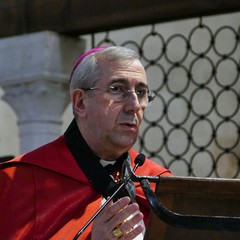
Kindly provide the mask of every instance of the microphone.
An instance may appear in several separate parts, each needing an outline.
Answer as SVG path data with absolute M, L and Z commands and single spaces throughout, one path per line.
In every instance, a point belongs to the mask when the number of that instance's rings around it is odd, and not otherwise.
M 134 161 L 135 165 L 133 169 L 134 173 L 138 167 L 143 165 L 145 161 L 146 158 L 144 154 L 140 153 L 141 154 L 138 154 Z
M 117 189 L 105 202 L 99 209 L 88 221 L 79 231 L 75 236 L 73 239 L 73 240 L 77 240 L 79 237 L 84 231 L 91 223 L 102 211 L 109 203 L 114 197 L 121 189 L 131 178 L 131 176 L 129 176 Z M 138 167 L 143 165 L 145 161 L 145 155 L 141 153 L 139 154 L 138 154 L 134 161 L 135 167 L 134 165 L 133 172 L 135 172 Z

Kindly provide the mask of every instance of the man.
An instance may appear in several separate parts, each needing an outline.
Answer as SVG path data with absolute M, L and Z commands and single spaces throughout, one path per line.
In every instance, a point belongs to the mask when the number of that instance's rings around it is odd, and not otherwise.
M 132 50 L 121 47 L 101 47 L 92 50 L 80 57 L 76 63 L 70 78 L 70 90 L 74 119 L 63 136 L 48 144 L 6 163 L 1 166 L 0 187 L 0 239 L 73 239 L 79 231 L 97 211 L 107 198 L 113 194 L 122 178 L 121 170 L 123 161 L 130 161 L 134 167 L 134 160 L 139 154 L 131 148 L 136 141 L 145 108 L 155 96 L 148 88 L 146 74 L 137 54 Z M 143 239 L 145 228 L 149 215 L 149 207 L 140 186 L 136 183 L 136 198 L 131 201 L 126 190 L 121 191 L 83 232 L 78 239 Z M 172 175 L 169 171 L 147 159 L 143 167 L 139 167 L 136 171 L 136 175 Z M 110 173 L 104 166 L 111 164 L 112 171 Z

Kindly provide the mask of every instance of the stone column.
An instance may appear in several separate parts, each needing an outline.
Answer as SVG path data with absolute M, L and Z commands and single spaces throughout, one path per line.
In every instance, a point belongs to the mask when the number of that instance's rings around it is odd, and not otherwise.
M 58 137 L 61 133 L 62 115 L 70 100 L 68 84 L 70 72 L 77 57 L 83 53 L 85 42 L 76 37 L 72 37 L 61 35 L 53 32 L 45 31 L 42 32 L 7 38 L 0 40 L 0 86 L 4 91 L 3 99 L 12 107 L 17 115 L 20 136 L 20 153 L 24 153 L 34 149 Z

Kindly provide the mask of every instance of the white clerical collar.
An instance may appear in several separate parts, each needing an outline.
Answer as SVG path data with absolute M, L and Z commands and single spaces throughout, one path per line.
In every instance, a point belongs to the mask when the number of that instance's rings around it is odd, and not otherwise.
M 101 159 L 100 162 L 103 167 L 105 167 L 110 164 L 113 165 L 116 163 L 116 160 L 110 161 L 106 161 L 108 160 Z

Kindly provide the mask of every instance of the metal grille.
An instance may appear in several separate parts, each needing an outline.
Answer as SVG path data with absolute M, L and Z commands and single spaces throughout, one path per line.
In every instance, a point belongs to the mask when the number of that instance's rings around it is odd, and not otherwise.
M 213 28 L 205 23 L 203 18 L 192 20 L 192 27 L 184 27 L 184 22 L 182 22 L 181 32 L 169 33 L 168 29 L 172 26 L 177 28 L 177 22 L 167 27 L 163 24 L 154 24 L 154 25 L 95 34 L 91 36 L 92 47 L 103 45 L 122 45 L 136 50 L 140 55 L 148 76 L 150 88 L 157 92 L 157 99 L 146 111 L 137 147 L 139 151 L 144 153 L 156 162 L 170 169 L 176 175 L 211 177 L 221 177 L 236 178 L 240 176 L 240 160 L 239 156 L 240 150 L 239 140 L 240 134 L 239 118 L 240 62 L 240 26 L 224 25 Z M 127 35 L 136 37 L 126 41 Z

